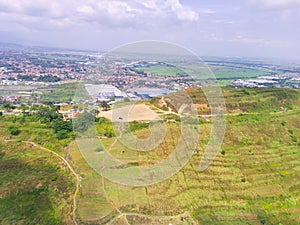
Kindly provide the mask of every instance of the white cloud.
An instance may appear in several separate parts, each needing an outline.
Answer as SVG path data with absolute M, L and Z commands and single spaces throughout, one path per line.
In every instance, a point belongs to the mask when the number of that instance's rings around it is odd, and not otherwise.
M 95 11 L 91 6 L 87 5 L 81 5 L 76 8 L 77 10 L 77 12 L 84 14 L 88 14 L 90 15 L 94 13 L 95 13 Z
M 179 1 L 180 0 L 166 0 L 166 5 L 170 7 L 173 12 L 175 13 L 179 20 L 194 22 L 198 21 L 199 19 L 199 15 L 194 11 L 188 8 L 183 6 Z
M 145 7 L 149 9 L 155 9 L 159 7 L 158 5 L 159 1 L 159 0 L 146 0 L 139 2 Z
M 29 0 L 25 1 L 21 0 L 0 0 L 0 12 L 16 16 L 15 19 L 21 19 L 20 23 L 26 25 L 27 17 L 36 17 L 41 19 L 35 22 L 42 24 L 44 20 L 51 20 L 51 24 L 58 24 L 59 27 L 66 22 L 81 25 L 85 23 L 92 23 L 103 27 L 138 28 L 169 23 L 176 18 L 181 21 L 192 22 L 196 22 L 199 18 L 196 12 L 180 3 L 179 0 L 147 0 L 143 1 L 135 0 L 79 0 L 75 1 L 69 0 Z M 31 26 L 34 24 L 30 22 L 27 26 Z M 56 22 L 52 20 L 57 20 Z

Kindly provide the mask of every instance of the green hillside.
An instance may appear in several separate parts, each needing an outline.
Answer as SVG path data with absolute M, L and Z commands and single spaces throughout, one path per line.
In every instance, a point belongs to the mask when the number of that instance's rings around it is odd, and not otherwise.
M 211 130 L 210 118 L 201 116 L 210 113 L 203 93 L 197 89 L 189 89 L 189 94 L 198 107 L 201 118 L 201 133 L 198 146 L 190 162 L 177 174 L 161 183 L 145 187 L 127 187 L 113 183 L 102 177 L 87 165 L 71 136 L 65 139 L 58 140 L 50 123 L 46 124 L 28 117 L 3 116 L 0 120 L 1 134 L 0 147 L 1 155 L 0 224 L 72 224 L 73 217 L 80 224 L 205 224 L 299 224 L 300 216 L 300 92 L 292 89 L 223 89 L 228 112 L 225 138 L 219 153 L 210 167 L 205 172 L 199 172 L 198 168 Z M 155 164 L 168 156 L 177 145 L 180 134 L 180 125 L 174 114 L 163 114 L 164 109 L 160 104 L 160 98 L 148 102 L 167 122 L 167 135 L 163 142 L 151 152 L 139 152 L 126 148 L 116 139 L 115 135 L 105 135 L 106 131 L 113 132 L 111 125 L 107 120 L 101 119 L 97 121 L 97 129 L 106 150 L 113 156 L 133 166 L 139 166 Z M 74 192 L 78 183 L 69 167 L 58 157 L 40 146 L 55 152 L 63 157 L 81 178 L 79 191 L 76 195 L 75 214 L 72 214 Z M 149 137 L 149 130 L 143 122 L 133 122 L 130 126 L 137 137 L 144 138 Z M 20 133 L 13 136 L 7 128 L 12 125 L 18 127 Z M 35 147 L 22 140 L 40 144 Z

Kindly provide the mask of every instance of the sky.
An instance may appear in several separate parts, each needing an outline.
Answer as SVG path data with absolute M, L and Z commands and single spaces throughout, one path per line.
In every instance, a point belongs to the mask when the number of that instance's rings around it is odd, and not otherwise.
M 150 40 L 165 41 L 181 45 L 202 56 L 259 57 L 300 60 L 300 0 L 183 0 L 60 0 L 0 0 L 0 42 L 19 43 L 17 44 L 83 49 L 107 51 L 118 46 L 137 41 Z

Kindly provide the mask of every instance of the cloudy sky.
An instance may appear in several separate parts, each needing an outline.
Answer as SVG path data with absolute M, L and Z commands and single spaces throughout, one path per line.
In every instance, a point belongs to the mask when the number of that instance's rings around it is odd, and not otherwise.
M 300 60 L 300 0 L 182 0 L 59 0 L 0 0 L 0 41 L 5 42 L 58 47 L 98 50 L 107 50 L 130 42 L 146 40 L 161 40 L 180 44 L 201 55 L 267 57 L 271 57 Z

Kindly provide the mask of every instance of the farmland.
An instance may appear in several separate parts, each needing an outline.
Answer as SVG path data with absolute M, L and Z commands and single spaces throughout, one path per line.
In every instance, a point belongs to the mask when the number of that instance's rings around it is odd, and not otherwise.
M 171 66 L 161 66 L 155 65 L 157 66 L 151 66 L 139 68 L 138 70 L 161 76 L 175 76 L 186 75 L 185 73 L 175 67 Z
M 251 78 L 260 76 L 264 75 L 268 75 L 272 73 L 272 71 L 264 68 L 251 66 L 253 67 L 243 65 L 243 66 L 223 64 L 217 64 L 211 63 L 213 64 L 208 64 L 209 67 L 214 74 L 215 77 L 219 80 L 229 80 L 240 79 Z M 201 79 L 207 78 L 208 74 L 201 74 L 201 70 L 202 72 L 201 65 L 198 69 L 199 70 L 197 74 L 197 69 L 198 68 L 194 68 L 190 71 L 189 69 L 183 71 L 178 68 L 172 66 L 152 65 L 154 66 L 141 67 L 137 70 L 150 73 L 155 75 L 162 76 L 182 76 L 191 75 L 196 78 L 199 73 L 201 75 Z

